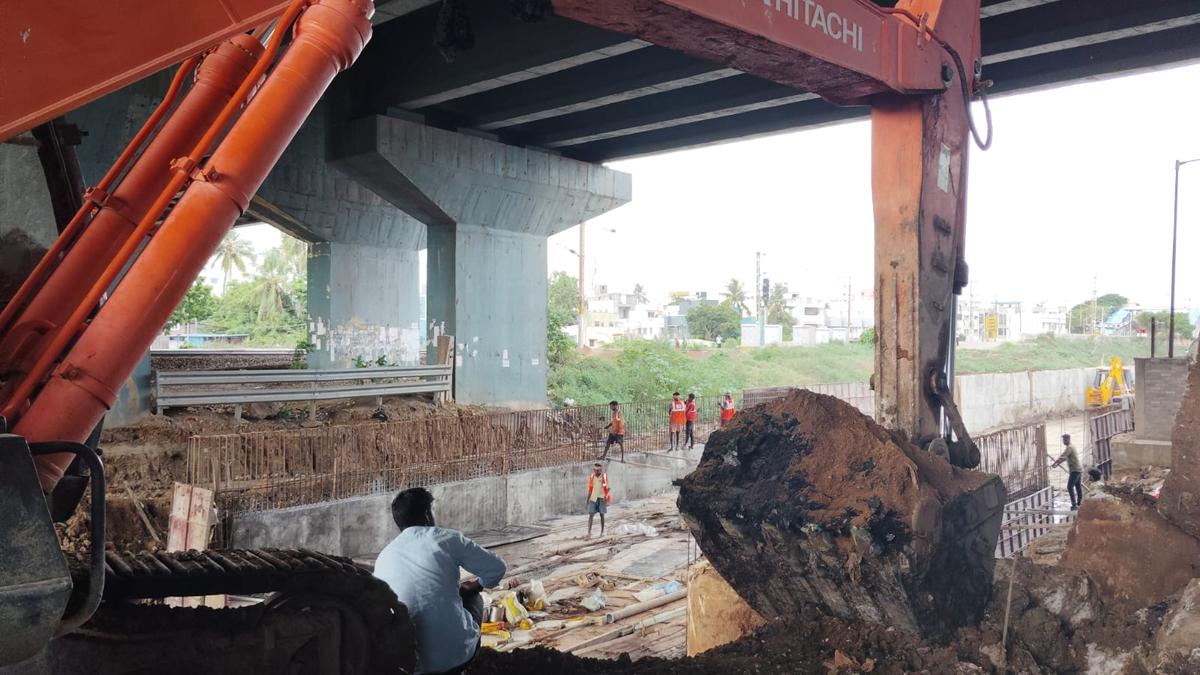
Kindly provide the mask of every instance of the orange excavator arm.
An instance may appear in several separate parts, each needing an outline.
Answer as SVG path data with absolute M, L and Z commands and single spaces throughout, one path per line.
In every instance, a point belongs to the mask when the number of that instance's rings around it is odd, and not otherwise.
M 956 464 L 975 467 L 979 460 L 952 397 L 955 300 L 968 279 L 964 255 L 967 149 L 973 128 L 968 106 L 975 93 L 980 91 L 980 0 L 901 0 L 891 9 L 863 0 L 667 0 L 552 0 L 557 13 L 797 88 L 839 104 L 864 104 L 872 106 L 872 167 L 875 220 L 875 312 L 877 335 L 873 382 L 877 398 L 877 419 L 888 427 L 904 431 L 921 445 L 955 434 L 947 452 Z
M 6 0 L 0 15 L 0 135 L 1 141 L 90 102 L 153 73 L 197 55 L 238 34 L 269 23 L 281 15 L 288 2 L 280 0 L 209 0 L 197 2 L 175 2 L 159 0 L 108 0 L 104 2 L 78 2 L 71 0 Z

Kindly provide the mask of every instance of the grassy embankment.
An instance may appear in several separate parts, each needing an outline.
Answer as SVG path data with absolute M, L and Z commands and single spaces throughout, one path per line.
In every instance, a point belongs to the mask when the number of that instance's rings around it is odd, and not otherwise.
M 871 345 L 834 343 L 811 347 L 770 347 L 763 349 L 733 349 L 681 352 L 656 342 L 631 342 L 620 348 L 574 357 L 567 364 L 553 368 L 549 378 L 553 402 L 573 399 L 578 405 L 602 403 L 611 399 L 630 400 L 666 398 L 675 390 L 706 395 L 745 388 L 867 381 L 872 371 L 873 354 Z M 1148 340 L 1133 338 L 1091 339 L 1058 339 L 1045 337 L 1022 343 L 1007 343 L 987 349 L 958 349 L 957 373 L 1007 372 L 1100 366 L 1112 356 L 1118 356 L 1131 365 L 1135 356 L 1148 356 Z

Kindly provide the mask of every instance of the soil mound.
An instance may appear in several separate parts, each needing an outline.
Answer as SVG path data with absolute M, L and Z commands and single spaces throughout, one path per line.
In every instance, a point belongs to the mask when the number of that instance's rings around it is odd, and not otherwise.
M 890 432 L 839 399 L 798 389 L 784 398 L 749 410 L 710 437 L 699 467 L 681 482 L 679 507 L 703 551 L 723 578 L 755 609 L 770 620 L 801 616 L 810 605 L 844 620 L 864 620 L 927 636 L 944 636 L 961 626 L 977 623 L 992 593 L 994 554 L 1006 491 L 996 476 L 958 469 L 909 443 L 901 434 Z

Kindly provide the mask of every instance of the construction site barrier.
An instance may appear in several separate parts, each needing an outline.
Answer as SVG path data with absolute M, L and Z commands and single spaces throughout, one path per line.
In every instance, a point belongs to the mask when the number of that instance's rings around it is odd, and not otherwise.
M 1100 469 L 1105 479 L 1111 478 L 1112 460 L 1111 439 L 1116 435 L 1134 430 L 1134 415 L 1133 410 L 1122 405 L 1113 405 L 1101 408 L 1087 410 L 1088 447 L 1091 449 L 1092 465 Z
M 227 512 L 258 511 L 393 491 L 397 489 L 504 475 L 519 471 L 592 461 L 603 453 L 611 415 L 607 404 L 566 408 L 439 416 L 403 421 L 197 436 L 188 439 L 188 481 L 215 490 L 218 505 Z M 1034 425 L 981 436 L 986 468 L 1000 472 L 1007 484 L 1024 493 L 1045 486 L 1046 475 L 1032 470 L 1044 455 L 1044 433 Z M 669 447 L 668 399 L 623 403 L 625 452 L 650 452 L 678 458 L 665 450 Z M 719 396 L 698 397 L 695 442 L 703 444 L 719 424 Z M 610 449 L 609 458 L 620 457 L 618 446 Z M 750 396 L 737 395 L 739 409 Z
M 167 408 L 197 405 L 235 405 L 235 416 L 240 417 L 242 404 L 255 402 L 272 403 L 300 401 L 308 402 L 313 409 L 318 401 L 375 397 L 379 405 L 383 396 L 450 392 L 453 367 L 449 365 L 426 366 L 364 368 L 321 370 L 236 370 L 214 371 L 161 371 L 157 373 L 155 387 L 155 407 L 159 415 Z
M 1074 514 L 1070 512 L 1061 513 L 1054 510 L 1055 491 L 1053 487 L 1047 486 L 1007 503 L 1005 507 L 1000 534 L 995 551 L 995 557 L 1000 558 L 1012 557 L 1025 551 L 1034 540 L 1058 528 L 1068 527 L 1074 519 Z

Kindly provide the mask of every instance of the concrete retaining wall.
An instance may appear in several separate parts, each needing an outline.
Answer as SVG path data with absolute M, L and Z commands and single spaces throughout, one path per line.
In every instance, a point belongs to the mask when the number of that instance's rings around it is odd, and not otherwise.
M 543 468 L 500 476 L 428 486 L 435 498 L 434 511 L 438 524 L 471 534 L 512 525 L 530 525 L 550 517 L 584 511 L 587 476 L 592 466 L 587 463 Z M 308 548 L 328 553 L 356 557 L 373 557 L 398 533 L 390 515 L 391 493 L 353 498 L 291 508 L 234 514 L 228 546 L 239 548 Z M 651 454 L 629 454 L 628 459 L 644 466 L 613 462 L 606 467 L 613 496 L 613 514 L 619 518 L 621 502 L 655 495 L 671 489 L 671 482 L 691 471 L 699 460 L 699 449 L 682 457 Z
M 1030 418 L 1053 413 L 1065 413 L 1081 409 L 1084 405 L 1085 390 L 1094 370 L 1087 368 L 963 375 L 956 376 L 955 397 L 969 430 L 980 431 L 1020 422 Z

